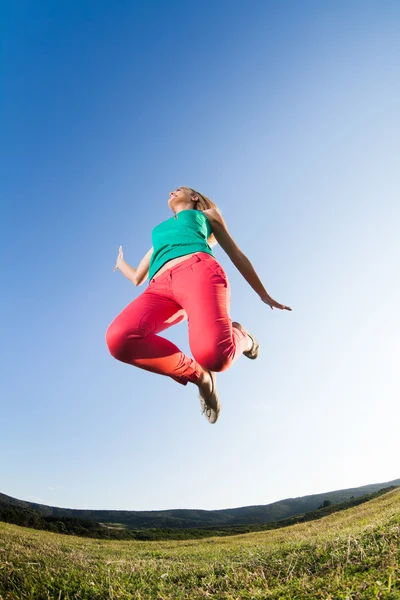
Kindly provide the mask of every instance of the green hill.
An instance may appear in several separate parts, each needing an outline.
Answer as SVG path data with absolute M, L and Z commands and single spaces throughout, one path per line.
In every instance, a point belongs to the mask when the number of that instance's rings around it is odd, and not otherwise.
M 190 540 L 208 537 L 234 535 L 258 531 L 263 531 L 293 525 L 297 523 L 319 519 L 338 511 L 344 510 L 368 501 L 385 493 L 395 487 L 383 489 L 373 493 L 357 497 L 352 497 L 348 500 L 334 505 L 329 501 L 325 500 L 316 510 L 277 521 L 257 524 L 212 526 L 193 528 L 172 528 L 128 529 L 120 525 L 109 525 L 81 518 L 60 516 L 61 517 L 43 515 L 31 508 L 14 505 L 0 505 L 0 521 L 55 533 L 59 533 L 104 539 L 133 540 L 164 540 L 169 539 L 178 540 Z
M 400 485 L 400 478 L 391 482 L 371 484 L 359 487 L 296 498 L 291 498 L 265 505 L 218 510 L 199 510 L 181 509 L 157 511 L 82 510 L 54 507 L 23 501 L 0 493 L 0 508 L 6 506 L 15 506 L 27 509 L 31 509 L 46 517 L 62 518 L 66 517 L 94 521 L 100 523 L 119 524 L 129 529 L 140 529 L 159 528 L 163 529 L 196 528 L 263 524 L 277 521 L 316 510 L 325 502 L 336 504 L 368 494 L 376 492 L 381 489 Z
M 400 490 L 396 489 L 359 506 L 327 516 L 322 519 L 271 531 L 197 541 L 120 542 L 63 536 L 0 523 L 0 600 L 82 599 L 87 600 L 111 599 L 116 600 L 196 600 L 210 598 L 221 600 L 259 599 L 284 600 L 339 600 L 400 599 Z

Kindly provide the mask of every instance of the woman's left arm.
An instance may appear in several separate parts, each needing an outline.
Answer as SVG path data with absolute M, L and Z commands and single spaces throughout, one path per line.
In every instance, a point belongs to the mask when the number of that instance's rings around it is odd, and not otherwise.
M 262 283 L 250 261 L 244 253 L 240 249 L 229 233 L 225 222 L 221 214 L 215 209 L 209 209 L 204 211 L 208 218 L 212 227 L 213 233 L 218 243 L 226 253 L 244 278 L 259 296 L 263 302 L 269 305 L 271 309 L 276 308 L 283 310 L 293 310 L 289 307 L 279 303 L 272 298 L 265 289 Z

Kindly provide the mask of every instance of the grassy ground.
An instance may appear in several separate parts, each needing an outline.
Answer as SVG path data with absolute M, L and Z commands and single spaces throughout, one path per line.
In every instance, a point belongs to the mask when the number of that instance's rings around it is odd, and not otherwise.
M 229 600 L 245 599 L 252 600 L 261 599 L 294 600 L 307 598 L 329 600 L 400 599 L 400 490 L 395 490 L 363 505 L 314 521 L 278 530 L 223 538 L 210 538 L 199 541 L 140 542 L 136 541 L 102 541 L 41 532 L 0 523 L 0 600 L 43 600 L 52 599 L 107 600 L 151 599 L 192 600 L 210 598 Z

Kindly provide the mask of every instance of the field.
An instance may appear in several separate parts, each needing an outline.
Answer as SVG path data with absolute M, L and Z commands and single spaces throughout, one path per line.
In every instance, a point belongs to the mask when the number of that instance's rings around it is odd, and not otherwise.
M 0 522 L 0 600 L 94 599 L 127 600 L 131 599 L 188 600 L 211 598 L 224 600 L 255 599 L 295 600 L 304 598 L 329 600 L 400 599 L 400 490 L 395 490 L 365 504 L 313 521 L 278 530 L 221 538 L 210 538 L 199 541 L 161 541 L 154 542 L 93 540 L 32 530 Z

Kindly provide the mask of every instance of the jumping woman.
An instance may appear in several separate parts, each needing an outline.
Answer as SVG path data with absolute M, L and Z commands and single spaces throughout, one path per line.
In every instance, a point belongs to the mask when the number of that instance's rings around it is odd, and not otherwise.
M 170 377 L 182 385 L 193 383 L 198 387 L 202 412 L 210 423 L 216 423 L 220 412 L 220 404 L 217 393 L 216 372 L 227 370 L 242 353 L 251 360 L 258 357 L 259 345 L 254 335 L 250 334 L 240 323 L 231 321 L 229 309 L 230 287 L 226 274 L 215 258 L 211 247 L 218 242 L 241 274 L 262 300 L 272 309 L 291 310 L 288 306 L 279 303 L 270 297 L 250 262 L 234 241 L 218 208 L 211 200 L 191 188 L 181 187 L 169 194 L 168 204 L 174 216 L 156 226 L 152 233 L 152 246 L 136 269 L 125 262 L 121 246 L 114 270 L 118 270 L 136 286 L 142 285 L 148 276 L 149 284 L 145 291 L 128 305 L 116 318 L 109 327 L 106 334 L 107 345 L 112 356 L 121 361 L 149 371 Z M 194 358 L 190 358 L 171 342 L 157 334 L 187 318 L 188 322 L 190 347 Z

